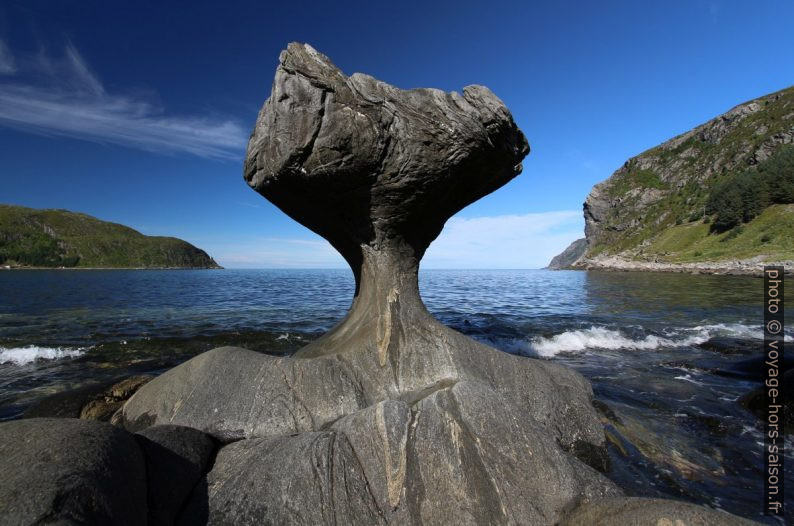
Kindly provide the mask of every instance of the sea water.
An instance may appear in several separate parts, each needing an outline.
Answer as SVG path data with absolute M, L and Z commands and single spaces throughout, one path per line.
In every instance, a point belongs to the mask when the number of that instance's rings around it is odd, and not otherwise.
M 762 521 L 763 461 L 762 429 L 757 418 L 738 403 L 739 398 L 759 385 L 756 378 L 722 374 L 737 361 L 762 354 L 762 282 L 761 278 L 678 274 L 527 270 L 422 270 L 419 289 L 428 308 L 443 323 L 503 351 L 535 359 L 553 360 L 577 369 L 591 381 L 609 440 L 612 478 L 630 495 L 682 498 Z M 158 374 L 206 350 L 223 345 L 236 345 L 271 354 L 288 355 L 338 323 L 349 308 L 355 288 L 350 270 L 214 270 L 0 271 L 0 420 L 18 418 L 30 404 L 50 394 L 93 382 L 142 373 Z M 788 457 L 785 478 L 794 483 L 794 457 Z M 792 342 L 792 319 L 787 319 L 787 342 Z M 729 342 L 717 351 L 708 342 Z

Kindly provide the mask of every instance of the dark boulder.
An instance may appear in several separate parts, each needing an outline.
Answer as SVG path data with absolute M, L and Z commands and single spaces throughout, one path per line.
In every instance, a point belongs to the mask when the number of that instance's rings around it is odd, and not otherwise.
M 726 355 L 750 355 L 756 353 L 763 348 L 763 341 L 755 339 L 751 339 L 731 337 L 713 337 L 705 342 L 699 344 L 698 346 L 704 349 Z
M 712 371 L 717 375 L 751 381 L 762 382 L 765 380 L 768 369 L 766 362 L 766 357 L 763 353 L 743 360 L 726 363 L 722 361 L 722 365 L 713 368 Z M 794 365 L 794 357 L 784 356 L 779 363 L 781 373 L 791 370 Z
M 148 428 L 135 435 L 146 459 L 148 486 L 148 525 L 164 525 L 173 524 L 188 497 L 205 472 L 214 456 L 216 445 L 212 439 L 200 431 L 182 426 L 164 425 Z
M 35 418 L 0 423 L 0 524 L 64 523 L 138 525 L 146 522 L 147 509 L 146 490 L 146 470 L 143 456 L 136 442 L 130 434 L 107 423 L 74 419 Z

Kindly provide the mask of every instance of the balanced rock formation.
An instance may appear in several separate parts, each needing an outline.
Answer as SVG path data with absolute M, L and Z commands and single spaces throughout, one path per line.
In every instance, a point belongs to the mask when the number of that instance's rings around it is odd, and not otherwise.
M 516 177 L 529 147 L 503 103 L 485 87 L 469 86 L 460 94 L 430 89 L 400 90 L 363 74 L 345 76 L 330 60 L 307 45 L 291 44 L 281 55 L 270 98 L 265 102 L 250 140 L 243 175 L 250 185 L 293 218 L 328 239 L 350 264 L 357 284 L 351 310 L 339 325 L 289 358 L 274 357 L 236 348 L 218 348 L 196 357 L 144 385 L 124 406 L 120 420 L 130 431 L 168 423 L 204 431 L 223 444 L 206 476 L 194 489 L 178 520 L 185 523 L 240 524 L 482 524 L 555 524 L 579 504 L 607 497 L 621 498 L 622 492 L 596 469 L 606 467 L 604 432 L 592 404 L 592 388 L 580 374 L 557 364 L 508 355 L 477 342 L 437 322 L 426 309 L 419 295 L 417 273 L 424 251 L 453 213 Z

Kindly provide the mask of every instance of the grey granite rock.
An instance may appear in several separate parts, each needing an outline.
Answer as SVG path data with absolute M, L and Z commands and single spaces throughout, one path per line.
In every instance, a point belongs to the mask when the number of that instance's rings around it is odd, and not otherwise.
M 51 523 L 114 524 L 145 524 L 147 512 L 146 489 L 146 473 L 143 455 L 131 435 L 106 423 L 66 418 L 33 418 L 0 423 L 0 523 L 8 525 Z
M 306 44 L 291 43 L 281 55 L 271 94 L 261 111 L 249 143 L 243 175 L 249 184 L 291 217 L 328 239 L 352 266 L 358 282 L 374 278 L 360 273 L 370 265 L 390 265 L 377 273 L 391 278 L 410 277 L 430 242 L 439 234 L 446 220 L 461 208 L 498 188 L 520 173 L 520 163 L 530 148 L 503 103 L 487 87 L 469 86 L 460 94 L 431 89 L 401 90 L 361 73 L 346 77 L 329 59 Z
M 612 482 L 581 461 L 603 468 L 606 456 L 603 428 L 592 404 L 592 387 L 579 373 L 554 363 L 509 355 L 477 342 L 439 323 L 428 312 L 419 296 L 417 272 L 421 257 L 451 214 L 516 177 L 529 146 L 504 105 L 486 88 L 470 85 L 461 95 L 432 89 L 400 90 L 362 74 L 347 77 L 325 57 L 307 45 L 291 44 L 281 55 L 270 98 L 264 104 L 249 144 L 243 175 L 250 185 L 293 218 L 328 239 L 350 264 L 357 284 L 350 312 L 337 326 L 287 359 L 229 347 L 211 350 L 171 370 L 144 386 L 125 404 L 120 420 L 130 430 L 171 423 L 205 431 L 224 443 L 211 470 L 193 492 L 178 522 L 225 524 L 347 524 L 554 523 L 584 500 L 622 495 Z
M 265 103 L 250 142 L 244 175 L 251 185 L 296 219 L 327 237 L 352 265 L 358 286 L 349 316 L 327 334 L 299 351 L 297 357 L 314 359 L 277 358 L 231 348 L 215 349 L 165 374 L 135 395 L 124 409 L 124 419 L 132 430 L 147 425 L 170 423 L 196 427 L 224 441 L 316 430 L 343 416 L 383 400 L 404 400 L 411 404 L 439 386 L 467 379 L 487 384 L 517 405 L 525 405 L 567 450 L 584 441 L 602 449 L 604 435 L 591 404 L 591 386 L 578 374 L 554 364 L 505 355 L 441 325 L 427 311 L 418 293 L 417 267 L 424 250 L 452 213 L 517 176 L 528 146 L 503 103 L 484 87 L 468 87 L 461 96 L 428 89 L 403 91 L 363 75 L 344 76 L 327 58 L 306 45 L 291 44 L 281 56 L 270 99 Z
M 170 425 L 149 427 L 135 436 L 146 458 L 148 506 L 148 525 L 168 525 L 173 524 L 188 497 L 209 466 L 216 448 L 215 442 L 205 434 L 192 428 Z
M 668 499 L 638 498 L 623 497 L 597 500 L 584 504 L 565 517 L 559 526 L 610 526 L 614 525 L 637 526 L 749 526 L 757 523 L 723 512 L 713 510 L 705 507 Z
M 218 454 L 213 468 L 207 476 L 205 485 L 198 487 L 180 520 L 183 524 L 323 524 L 381 524 L 385 522 L 376 505 L 359 461 L 345 436 L 327 430 L 273 438 L 242 440 L 226 446 Z
M 198 489 L 187 511 L 190 521 L 208 520 L 212 524 L 250 524 L 266 522 L 282 524 L 377 523 L 408 524 L 552 524 L 563 511 L 580 500 L 622 495 L 621 491 L 595 471 L 559 449 L 552 436 L 525 413 L 485 386 L 461 382 L 436 390 L 411 407 L 403 401 L 387 400 L 342 418 L 325 431 L 302 433 L 287 437 L 243 440 L 222 448 L 205 486 Z

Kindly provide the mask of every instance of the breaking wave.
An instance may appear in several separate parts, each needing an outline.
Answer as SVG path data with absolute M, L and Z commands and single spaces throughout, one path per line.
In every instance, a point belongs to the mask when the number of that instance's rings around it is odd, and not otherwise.
M 665 335 L 651 334 L 639 337 L 630 336 L 619 330 L 596 326 L 583 329 L 569 330 L 559 334 L 547 337 L 538 336 L 529 340 L 514 339 L 495 342 L 497 346 L 509 352 L 542 357 L 552 357 L 560 353 L 574 353 L 594 349 L 619 350 L 651 350 L 663 348 L 698 345 L 718 336 L 745 339 L 763 339 L 763 328 L 737 323 L 731 324 L 716 324 L 676 329 Z M 790 342 L 794 340 L 791 335 L 786 334 L 785 341 Z
M 5 364 L 10 363 L 16 365 L 26 365 L 41 360 L 55 360 L 65 358 L 74 358 L 84 354 L 85 350 L 81 348 L 75 349 L 42 347 L 30 345 L 25 347 L 7 348 L 0 347 L 0 364 Z

